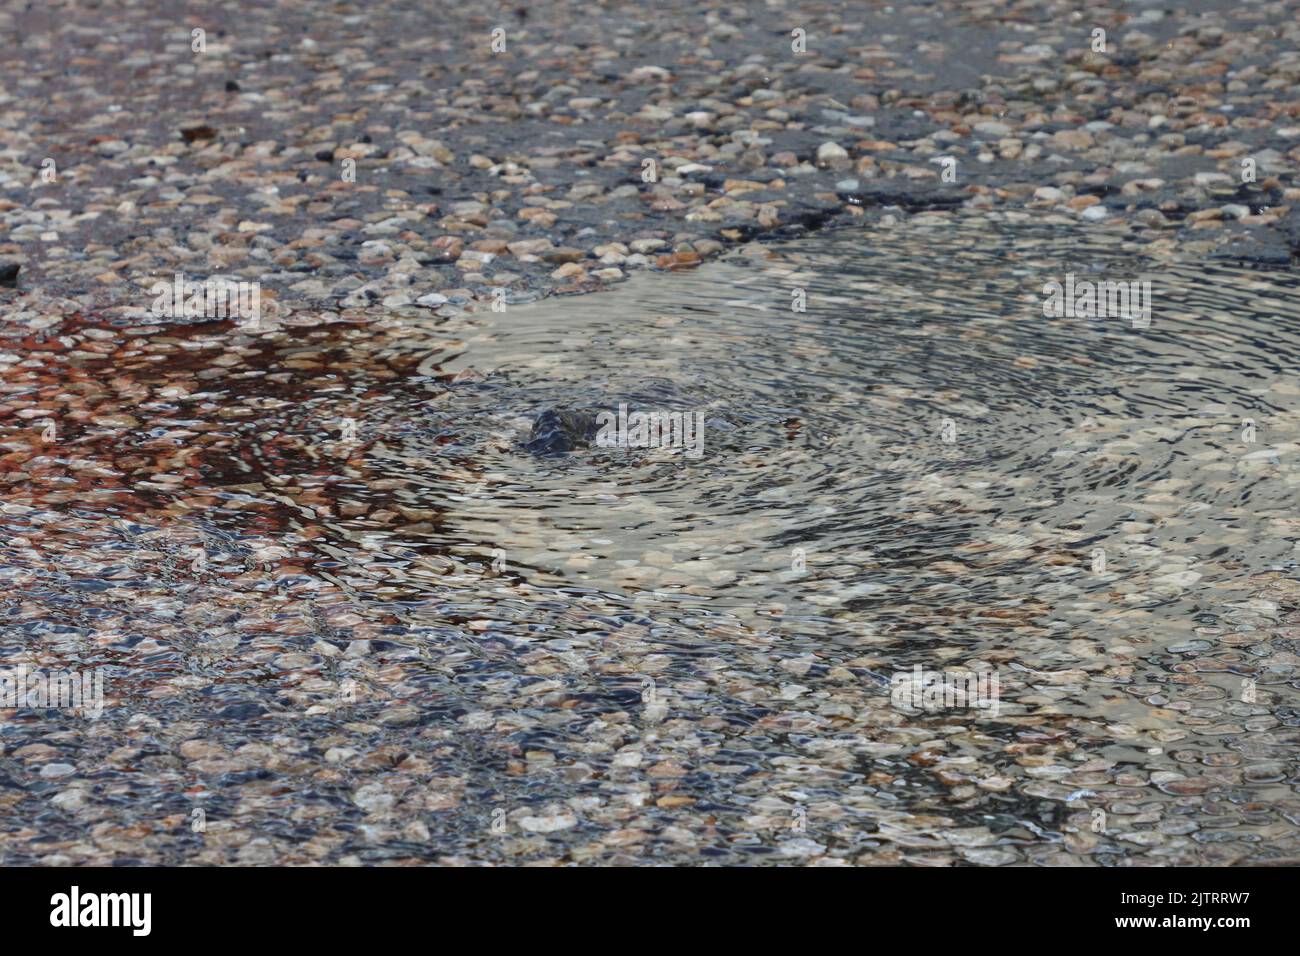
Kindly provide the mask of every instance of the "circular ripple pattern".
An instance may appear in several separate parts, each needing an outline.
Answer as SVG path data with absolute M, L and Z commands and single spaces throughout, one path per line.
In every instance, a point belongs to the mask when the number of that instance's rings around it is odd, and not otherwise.
M 6 460 L 0 578 L 22 596 L 0 602 L 7 660 L 107 669 L 111 704 L 92 732 L 70 717 L 28 714 L 6 724 L 0 770 L 18 780 L 12 819 L 42 819 L 44 845 L 11 828 L 6 860 L 102 859 L 70 848 L 83 829 L 131 835 L 142 858 L 170 861 L 596 860 L 950 862 L 1262 862 L 1296 857 L 1300 600 L 1295 503 L 1300 320 L 1294 275 L 1161 260 L 1111 234 L 1043 223 L 932 223 L 922 216 L 892 230 L 757 247 L 693 273 L 637 278 L 611 293 L 441 319 L 412 308 L 366 322 L 245 334 L 207 325 L 117 331 L 86 318 L 4 373 L 0 418 Z M 703 451 L 594 447 L 543 457 L 523 447 L 544 409 L 618 409 L 702 415 Z M 996 673 L 997 710 L 914 709 L 891 701 L 891 683 L 915 667 Z M 1044 316 L 1044 284 L 1149 279 L 1152 321 Z M 193 806 L 209 811 L 210 839 L 187 830 Z M 129 787 L 152 796 L 123 806 Z

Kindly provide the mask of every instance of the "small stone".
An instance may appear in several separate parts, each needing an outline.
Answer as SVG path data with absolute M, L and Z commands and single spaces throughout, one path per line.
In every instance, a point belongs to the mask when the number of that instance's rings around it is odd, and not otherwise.
M 1226 174 L 1217 172 L 1199 172 L 1195 174 L 1195 181 L 1198 186 L 1213 186 L 1217 185 L 1230 186 L 1234 184 L 1232 178 Z
M 211 126 L 206 124 L 182 127 L 180 132 L 185 142 L 190 143 L 198 142 L 215 138 L 216 134 L 216 129 Z
M 782 856 L 800 858 L 820 855 L 825 853 L 827 847 L 806 837 L 802 837 L 782 842 L 778 848 L 778 853 Z
M 86 804 L 86 794 L 84 790 L 74 788 L 60 792 L 50 800 L 51 804 L 67 812 L 74 812 Z
M 1080 129 L 1058 131 L 1052 135 L 1052 144 L 1057 148 L 1073 150 L 1086 149 L 1094 144 L 1094 137 L 1088 131 Z
M 513 256 L 540 255 L 554 247 L 552 241 L 548 238 L 538 238 L 536 239 L 519 240 L 508 243 L 507 248 Z
M 554 815 L 524 816 L 519 818 L 518 823 L 524 831 L 536 833 L 547 833 L 575 827 L 578 819 L 570 813 L 559 813 Z
M 561 263 L 574 262 L 585 258 L 586 254 L 583 250 L 570 247 L 555 247 L 538 253 L 542 259 L 549 262 L 557 262 Z
M 669 809 L 691 805 L 695 802 L 694 798 L 681 795 L 667 795 L 660 798 L 656 801 L 656 805 L 662 808 Z
M 396 804 L 396 796 L 386 790 L 382 783 L 371 783 L 363 786 L 354 792 L 353 801 L 357 806 L 369 813 L 383 813 L 391 809 Z
M 849 157 L 847 150 L 833 142 L 825 142 L 818 147 L 816 157 L 819 165 L 831 165 L 847 161 Z

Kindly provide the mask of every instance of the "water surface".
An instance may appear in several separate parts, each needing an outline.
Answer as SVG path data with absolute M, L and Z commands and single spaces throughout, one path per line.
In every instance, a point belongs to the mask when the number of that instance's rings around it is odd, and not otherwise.
M 1035 221 L 997 224 L 922 217 L 889 230 L 840 232 L 745 251 L 692 272 L 638 277 L 608 293 L 450 316 L 378 312 L 363 322 L 249 334 L 223 325 L 119 328 L 85 316 L 55 330 L 5 339 L 0 425 L 5 455 L 3 655 L 48 667 L 108 667 L 110 705 L 101 721 L 19 711 L 2 729 L 9 813 L 2 844 L 9 860 L 283 861 L 837 862 L 1190 864 L 1294 859 L 1296 851 L 1297 410 L 1300 321 L 1294 274 L 1153 257 L 1116 235 Z M 671 449 L 588 448 L 544 458 L 522 447 L 542 409 L 619 406 L 704 414 L 704 455 L 694 460 Z M 1152 322 L 1043 317 L 1042 286 L 1065 276 L 1153 280 Z M 928 714 L 891 704 L 889 679 L 914 668 L 994 670 L 1000 678 L 997 714 L 953 707 Z M 42 444 L 34 422 L 55 420 L 59 440 Z M 190 830 L 193 807 L 206 809 L 207 832 Z M 41 773 L 55 759 L 75 772 Z

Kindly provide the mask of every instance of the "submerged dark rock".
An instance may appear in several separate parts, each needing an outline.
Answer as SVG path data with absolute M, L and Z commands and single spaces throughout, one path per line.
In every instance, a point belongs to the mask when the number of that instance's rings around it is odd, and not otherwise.
M 21 267 L 19 263 L 0 263 L 0 284 L 5 285 L 16 285 L 19 272 Z
M 555 455 L 567 453 L 590 444 L 599 430 L 596 413 L 586 409 L 560 409 L 552 408 L 544 411 L 535 420 L 529 438 L 524 447 L 530 452 L 540 455 Z

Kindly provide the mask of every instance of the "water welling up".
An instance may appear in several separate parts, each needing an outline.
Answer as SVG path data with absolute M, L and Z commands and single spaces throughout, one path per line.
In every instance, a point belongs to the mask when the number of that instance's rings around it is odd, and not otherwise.
M 32 800 L 58 798 L 116 821 L 97 845 L 58 841 L 74 831 L 55 818 L 41 841 L 7 830 L 8 857 L 93 859 L 134 826 L 132 853 L 150 861 L 436 860 L 977 862 L 1261 862 L 1296 854 L 1297 651 L 1300 587 L 1297 577 L 1300 317 L 1293 274 L 1148 258 L 1115 236 L 1054 224 L 927 223 L 923 217 L 888 231 L 837 233 L 749 251 L 690 273 L 639 277 L 610 292 L 435 320 L 418 313 L 377 316 L 370 324 L 252 333 L 218 325 L 124 329 L 88 321 L 62 332 L 81 344 L 4 366 L 5 501 L 6 657 L 45 667 L 104 667 L 107 702 L 100 722 L 10 722 L 3 749 L 52 745 L 77 767 L 105 767 L 80 787 L 15 766 Z M 197 807 L 206 814 L 206 833 L 176 827 Z M 128 787 L 147 795 L 124 808 L 113 796 Z M 59 441 L 42 443 L 37 427 L 49 419 Z

